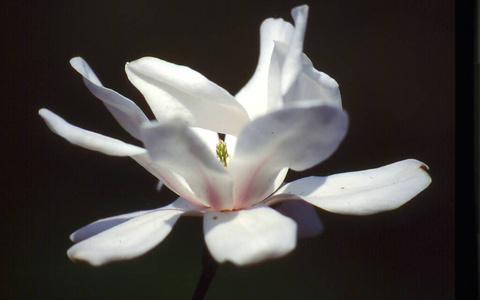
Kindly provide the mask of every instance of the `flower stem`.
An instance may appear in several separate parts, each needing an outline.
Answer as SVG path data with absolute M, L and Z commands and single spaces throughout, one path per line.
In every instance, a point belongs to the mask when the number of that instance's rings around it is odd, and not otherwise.
M 213 258 L 210 254 L 205 244 L 204 244 L 202 256 L 202 267 L 201 276 L 199 280 L 194 294 L 192 300 L 200 300 L 204 299 L 210 284 L 215 274 L 218 267 L 218 264 Z

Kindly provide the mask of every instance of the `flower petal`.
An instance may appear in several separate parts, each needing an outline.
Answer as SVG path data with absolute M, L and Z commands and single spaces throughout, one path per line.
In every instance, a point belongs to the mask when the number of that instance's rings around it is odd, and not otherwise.
M 247 113 L 234 97 L 222 88 L 210 81 L 199 73 L 187 67 L 173 64 L 151 57 L 145 57 L 126 64 L 126 72 L 129 79 L 145 97 L 157 119 L 161 121 L 174 117 L 181 118 L 186 121 L 192 126 L 204 128 L 212 131 L 236 135 L 249 120 Z
M 184 178 L 195 195 L 197 201 L 216 210 L 232 209 L 232 179 L 218 159 L 214 156 L 206 143 L 199 137 L 195 131 L 188 127 L 180 120 L 172 120 L 162 124 L 158 124 L 145 126 L 142 130 L 142 137 L 151 158 L 155 163 L 165 168 L 170 168 Z
M 53 132 L 66 139 L 73 144 L 79 146 L 92 150 L 101 152 L 108 155 L 119 156 L 129 156 L 160 180 L 170 189 L 185 199 L 196 205 L 202 205 L 202 203 L 196 200 L 196 196 L 186 182 L 184 178 L 172 171 L 170 167 L 163 167 L 153 162 L 145 149 L 133 145 L 127 144 L 119 140 L 105 136 L 79 128 L 70 124 L 52 112 L 46 109 L 42 109 L 38 112 L 44 119 Z M 206 140 L 204 134 L 201 139 Z
M 196 205 L 203 206 L 205 205 L 197 200 L 197 197 L 191 189 L 189 185 L 183 177 L 175 172 L 171 167 L 165 166 L 155 163 L 147 153 L 143 153 L 143 154 L 132 156 L 132 160 L 133 159 L 143 167 L 167 186 L 167 187 L 178 195 Z
M 281 88 L 282 94 L 285 94 L 296 80 L 302 69 L 303 45 L 305 34 L 309 9 L 307 5 L 304 5 L 293 8 L 291 13 L 295 23 L 295 30 L 288 46 L 288 52 L 282 67 Z
M 195 211 L 202 212 L 205 208 L 200 207 L 196 206 L 181 198 L 179 198 L 169 205 L 164 207 L 151 210 L 147 210 L 134 212 L 106 218 L 98 220 L 85 226 L 71 234 L 70 238 L 72 242 L 77 243 L 100 233 L 125 222 L 136 217 L 160 210 L 164 210 L 173 209 L 186 212 L 190 212 Z
M 125 143 L 119 140 L 105 136 L 100 134 L 85 130 L 70 124 L 60 117 L 47 109 L 40 109 L 39 113 L 52 131 L 58 135 L 64 138 L 74 145 L 80 146 L 90 150 L 101 152 L 108 155 L 117 156 L 128 156 L 141 154 L 146 152 L 146 150 L 140 147 Z
M 281 19 L 273 19 L 271 18 L 264 21 L 260 28 L 260 53 L 258 63 L 254 74 L 247 84 L 235 95 L 235 97 L 247 111 L 252 120 L 260 115 L 265 114 L 268 109 L 268 83 L 270 63 L 271 58 L 274 47 L 274 41 L 281 41 L 287 43 L 291 40 L 295 30 L 292 24 Z
M 311 237 L 320 234 L 323 230 L 323 225 L 314 207 L 308 203 L 304 201 L 284 201 L 274 208 L 284 215 L 294 220 L 297 224 L 297 233 L 299 237 Z
M 94 266 L 100 266 L 110 262 L 121 260 L 128 260 L 143 255 L 164 240 L 164 239 L 170 232 L 173 226 L 180 216 L 197 208 L 180 198 L 172 204 L 162 208 L 141 214 L 141 212 L 100 220 L 81 229 L 72 235 L 75 239 L 75 236 L 85 237 L 92 236 L 76 244 L 69 249 L 67 253 L 70 259 L 74 261 L 84 261 Z M 104 228 L 109 228 L 97 234 L 96 233 Z
M 301 72 L 297 74 L 296 78 L 290 85 L 289 89 L 285 91 L 281 91 L 283 87 L 280 83 L 282 79 L 282 70 L 285 68 L 284 63 L 287 59 L 289 52 L 288 45 L 281 42 L 276 42 L 274 50 L 272 54 L 272 60 L 269 75 L 269 106 L 271 109 L 280 108 L 284 106 L 293 105 L 297 102 L 309 100 L 312 102 L 312 105 L 318 105 L 319 102 L 323 104 L 342 108 L 341 97 L 338 83 L 328 75 L 315 69 L 310 59 L 305 54 L 301 54 Z
M 252 205 L 264 199 L 276 189 L 272 184 L 278 173 L 285 168 L 290 168 L 297 171 L 302 171 L 314 166 L 330 156 L 336 149 L 346 134 L 348 122 L 347 114 L 339 109 L 328 106 L 305 107 L 297 106 L 275 111 L 254 120 L 244 128 L 238 138 L 235 151 L 235 155 L 231 160 L 228 168 L 235 181 L 234 194 L 234 208 L 244 208 Z
M 84 82 L 90 92 L 103 102 L 122 127 L 133 136 L 138 139 L 140 139 L 140 132 L 139 132 L 141 124 L 149 121 L 145 115 L 137 105 L 129 99 L 110 89 L 104 87 L 86 61 L 79 57 L 75 57 L 70 60 L 70 63 L 75 70 L 83 76 Z
M 98 220 L 83 227 L 76 231 L 70 235 L 70 240 L 75 243 L 77 243 L 100 233 L 136 217 L 158 210 L 159 209 L 153 210 L 147 210 L 134 212 L 106 218 Z
M 191 127 L 192 130 L 195 131 L 196 136 L 198 136 L 205 144 L 212 154 L 214 156 L 216 156 L 216 148 L 219 142 L 219 137 L 218 133 L 208 130 L 201 128 L 195 127 Z
M 231 159 L 233 158 L 235 154 L 235 150 L 237 141 L 237 137 L 232 135 L 227 135 L 229 134 L 225 135 L 224 141 L 227 147 L 227 150 L 229 155 L 229 159 Z
M 289 218 L 282 215 L 273 209 L 265 206 L 259 206 L 246 210 L 223 212 L 207 211 L 204 216 L 204 229 L 205 239 L 207 246 L 215 260 L 221 263 L 228 261 L 240 266 L 260 262 L 269 259 L 280 257 L 285 255 L 294 249 L 296 245 L 296 223 Z
M 343 214 L 360 215 L 368 215 L 395 209 L 407 202 L 430 185 L 431 179 L 426 171 L 428 167 L 420 161 L 412 159 L 408 159 L 378 168 L 361 171 L 337 174 L 325 177 L 308 177 L 287 184 L 278 190 L 273 197 L 268 199 L 268 205 L 282 200 L 296 198 L 295 195 L 314 205 L 331 212 Z

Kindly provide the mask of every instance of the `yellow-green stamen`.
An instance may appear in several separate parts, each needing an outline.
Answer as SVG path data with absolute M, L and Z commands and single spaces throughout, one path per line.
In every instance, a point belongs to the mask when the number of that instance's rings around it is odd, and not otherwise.
M 229 155 L 228 154 L 226 145 L 224 141 L 220 139 L 219 138 L 219 142 L 216 147 L 216 152 L 217 156 L 224 166 L 227 167 L 227 159 Z

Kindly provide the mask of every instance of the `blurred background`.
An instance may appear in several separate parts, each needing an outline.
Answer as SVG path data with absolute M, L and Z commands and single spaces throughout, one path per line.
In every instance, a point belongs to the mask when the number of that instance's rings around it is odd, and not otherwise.
M 201 269 L 202 223 L 200 218 L 181 218 L 164 242 L 142 258 L 97 268 L 70 262 L 65 251 L 72 245 L 68 238 L 71 232 L 97 219 L 133 211 L 156 208 L 172 201 L 176 196 L 166 189 L 157 192 L 155 179 L 130 159 L 110 157 L 73 146 L 51 132 L 37 114 L 39 108 L 46 107 L 59 114 L 72 124 L 132 143 L 137 142 L 119 127 L 101 103 L 89 93 L 80 76 L 69 65 L 69 58 L 82 55 L 104 84 L 133 100 L 153 119 L 152 114 L 138 91 L 129 83 L 124 71 L 124 63 L 149 55 L 193 68 L 234 94 L 248 81 L 256 66 L 259 48 L 259 25 L 267 17 L 281 17 L 291 22 L 290 9 L 301 4 L 309 4 L 310 10 L 304 51 L 318 69 L 332 76 L 340 85 L 344 107 L 350 117 L 349 133 L 339 149 L 329 160 L 304 173 L 289 172 L 288 181 L 309 175 L 325 175 L 377 167 L 408 158 L 416 158 L 428 164 L 433 181 L 430 187 L 410 202 L 395 211 L 367 217 L 342 216 L 318 210 L 326 230 L 317 237 L 299 240 L 297 248 L 284 258 L 245 268 L 221 265 L 207 295 L 207 299 L 338 299 L 454 299 L 454 2 L 445 0 L 433 1 L 350 1 L 346 0 L 304 1 L 271 0 L 253 1 L 48 1 L 10 1 L 3 5 L 2 82 L 4 91 L 2 127 L 7 133 L 2 149 L 6 151 L 1 206 L 3 247 L 0 298 L 67 299 L 189 299 L 193 294 Z

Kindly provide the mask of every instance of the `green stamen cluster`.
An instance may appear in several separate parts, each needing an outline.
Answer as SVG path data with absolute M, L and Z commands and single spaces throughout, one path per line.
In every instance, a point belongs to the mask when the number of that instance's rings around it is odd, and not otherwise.
M 226 145 L 224 141 L 220 139 L 218 144 L 216 148 L 216 152 L 217 156 L 224 166 L 227 167 L 227 159 L 229 155 L 228 154 Z

